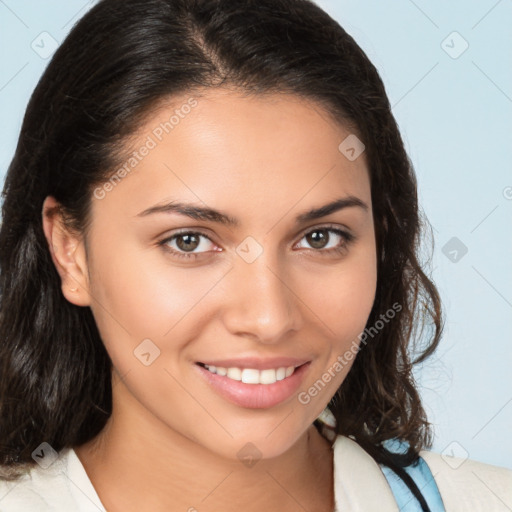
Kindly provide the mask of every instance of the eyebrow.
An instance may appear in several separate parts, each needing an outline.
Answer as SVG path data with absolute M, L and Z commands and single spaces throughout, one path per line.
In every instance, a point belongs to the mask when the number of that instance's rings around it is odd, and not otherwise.
M 203 207 L 175 201 L 153 206 L 143 211 L 135 216 L 142 217 L 157 213 L 176 213 L 197 220 L 202 220 L 216 222 L 228 226 L 239 226 L 239 220 L 226 214 L 226 213 L 207 207 Z M 360 199 L 354 196 L 345 197 L 337 199 L 323 206 L 309 210 L 298 215 L 295 220 L 296 225 L 318 219 L 346 208 L 353 207 L 358 207 L 368 212 L 368 205 Z

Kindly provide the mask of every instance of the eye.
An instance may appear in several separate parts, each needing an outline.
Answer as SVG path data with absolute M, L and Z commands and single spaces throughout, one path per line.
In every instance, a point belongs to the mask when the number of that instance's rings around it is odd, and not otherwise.
M 335 227 L 327 226 L 322 226 L 306 232 L 303 237 L 312 249 L 313 251 L 323 254 L 341 253 L 346 250 L 348 246 L 356 237 L 352 234 Z
M 198 258 L 201 254 L 212 250 L 217 251 L 221 249 L 209 249 L 208 246 L 211 245 L 215 246 L 209 237 L 199 232 L 184 231 L 175 234 L 159 242 L 158 245 L 163 247 L 167 251 L 171 252 L 173 256 L 192 259 Z
M 203 254 L 212 251 L 219 252 L 223 251 L 215 245 L 208 236 L 200 232 L 190 231 L 183 231 L 174 234 L 158 242 L 158 245 L 163 247 L 167 251 L 171 253 L 173 257 L 192 259 L 197 259 Z M 347 250 L 348 245 L 355 239 L 355 236 L 336 227 L 328 226 L 323 226 L 311 230 L 304 234 L 301 240 L 305 239 L 313 252 L 323 255 L 328 255 L 341 253 Z

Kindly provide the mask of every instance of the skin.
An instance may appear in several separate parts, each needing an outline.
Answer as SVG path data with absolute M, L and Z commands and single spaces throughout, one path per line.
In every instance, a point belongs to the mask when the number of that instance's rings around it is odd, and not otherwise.
M 195 362 L 224 357 L 302 356 L 311 362 L 299 391 L 308 390 L 352 344 L 364 328 L 375 297 L 377 260 L 369 175 L 364 155 L 350 162 L 337 148 L 351 132 L 333 121 L 319 105 L 291 95 L 245 96 L 232 90 L 216 89 L 197 97 L 197 104 L 103 199 L 92 197 L 92 224 L 86 240 L 66 229 L 58 215 L 43 217 L 43 226 L 52 256 L 62 280 L 62 291 L 68 302 L 91 309 L 113 364 L 113 413 L 103 431 L 92 441 L 75 449 L 107 511 L 184 511 L 279 510 L 331 511 L 334 505 L 332 447 L 311 425 L 342 383 L 353 361 L 343 367 L 308 404 L 300 404 L 295 393 L 281 404 L 265 409 L 244 408 L 227 401 L 198 376 Z M 239 226 L 229 227 L 207 220 L 196 220 L 173 213 L 136 216 L 140 211 L 171 199 L 214 208 L 239 219 Z M 208 235 L 193 249 L 200 257 L 188 260 L 173 255 L 157 243 L 185 228 Z M 155 128 L 190 98 L 183 95 L 154 110 L 127 147 L 128 152 L 141 147 Z M 369 208 L 349 207 L 297 226 L 294 219 L 299 214 L 350 194 L 364 202 Z M 314 247 L 305 234 L 328 225 L 348 231 L 356 237 L 340 253 L 326 250 L 343 244 L 343 239 L 331 231 L 320 231 L 329 238 L 325 248 Z M 149 337 L 161 353 L 148 367 L 133 355 L 138 344 Z M 250 235 L 264 251 L 250 264 L 235 249 Z M 249 442 L 257 448 L 260 458 L 251 468 L 241 463 L 236 453 Z M 57 204 L 49 195 L 42 210 Z M 166 246 L 179 251 L 176 238 Z

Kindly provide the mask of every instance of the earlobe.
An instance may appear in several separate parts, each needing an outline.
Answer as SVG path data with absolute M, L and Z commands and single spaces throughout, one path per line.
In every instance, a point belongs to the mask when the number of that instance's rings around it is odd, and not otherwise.
M 68 229 L 63 221 L 62 215 L 59 209 L 59 203 L 51 196 L 47 196 L 43 204 L 42 213 L 43 228 L 52 260 L 61 278 L 61 286 L 63 294 L 70 303 L 80 306 L 86 306 L 90 305 L 89 285 L 85 249 L 82 239 Z

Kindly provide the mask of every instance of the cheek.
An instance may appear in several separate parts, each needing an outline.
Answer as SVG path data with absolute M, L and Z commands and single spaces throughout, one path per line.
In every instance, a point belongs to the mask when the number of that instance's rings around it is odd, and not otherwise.
M 308 276 L 308 283 L 304 282 L 302 296 L 306 298 L 306 302 L 322 322 L 325 335 L 330 340 L 333 347 L 343 348 L 346 343 L 356 337 L 364 328 L 374 303 L 377 281 L 376 260 L 373 245 L 355 252 L 334 271 L 331 269 L 322 276 L 317 276 L 316 284 L 313 280 L 315 276 Z
M 134 352 L 143 340 L 149 339 L 162 352 L 171 350 L 177 350 L 190 339 L 191 332 L 182 332 L 185 328 L 190 330 L 191 322 L 198 330 L 201 319 L 197 318 L 198 306 L 201 301 L 223 276 L 227 270 L 218 266 L 208 270 L 198 267 L 180 267 L 170 262 L 163 249 L 157 248 L 140 248 L 115 239 L 114 235 L 107 238 L 110 243 L 95 244 L 91 270 L 91 283 L 92 309 L 100 333 L 115 366 L 126 372 L 134 362 Z
M 364 330 L 374 302 L 377 282 L 377 275 L 375 254 L 370 246 L 367 250 L 355 252 L 336 272 L 331 272 L 328 279 L 317 280 L 318 286 L 310 286 L 307 291 L 308 303 L 318 319 L 316 334 L 321 333 L 318 339 L 320 356 L 318 364 L 311 378 L 306 384 L 298 398 L 300 403 L 312 407 L 317 416 L 342 384 L 354 362 L 360 345 L 361 334 Z

